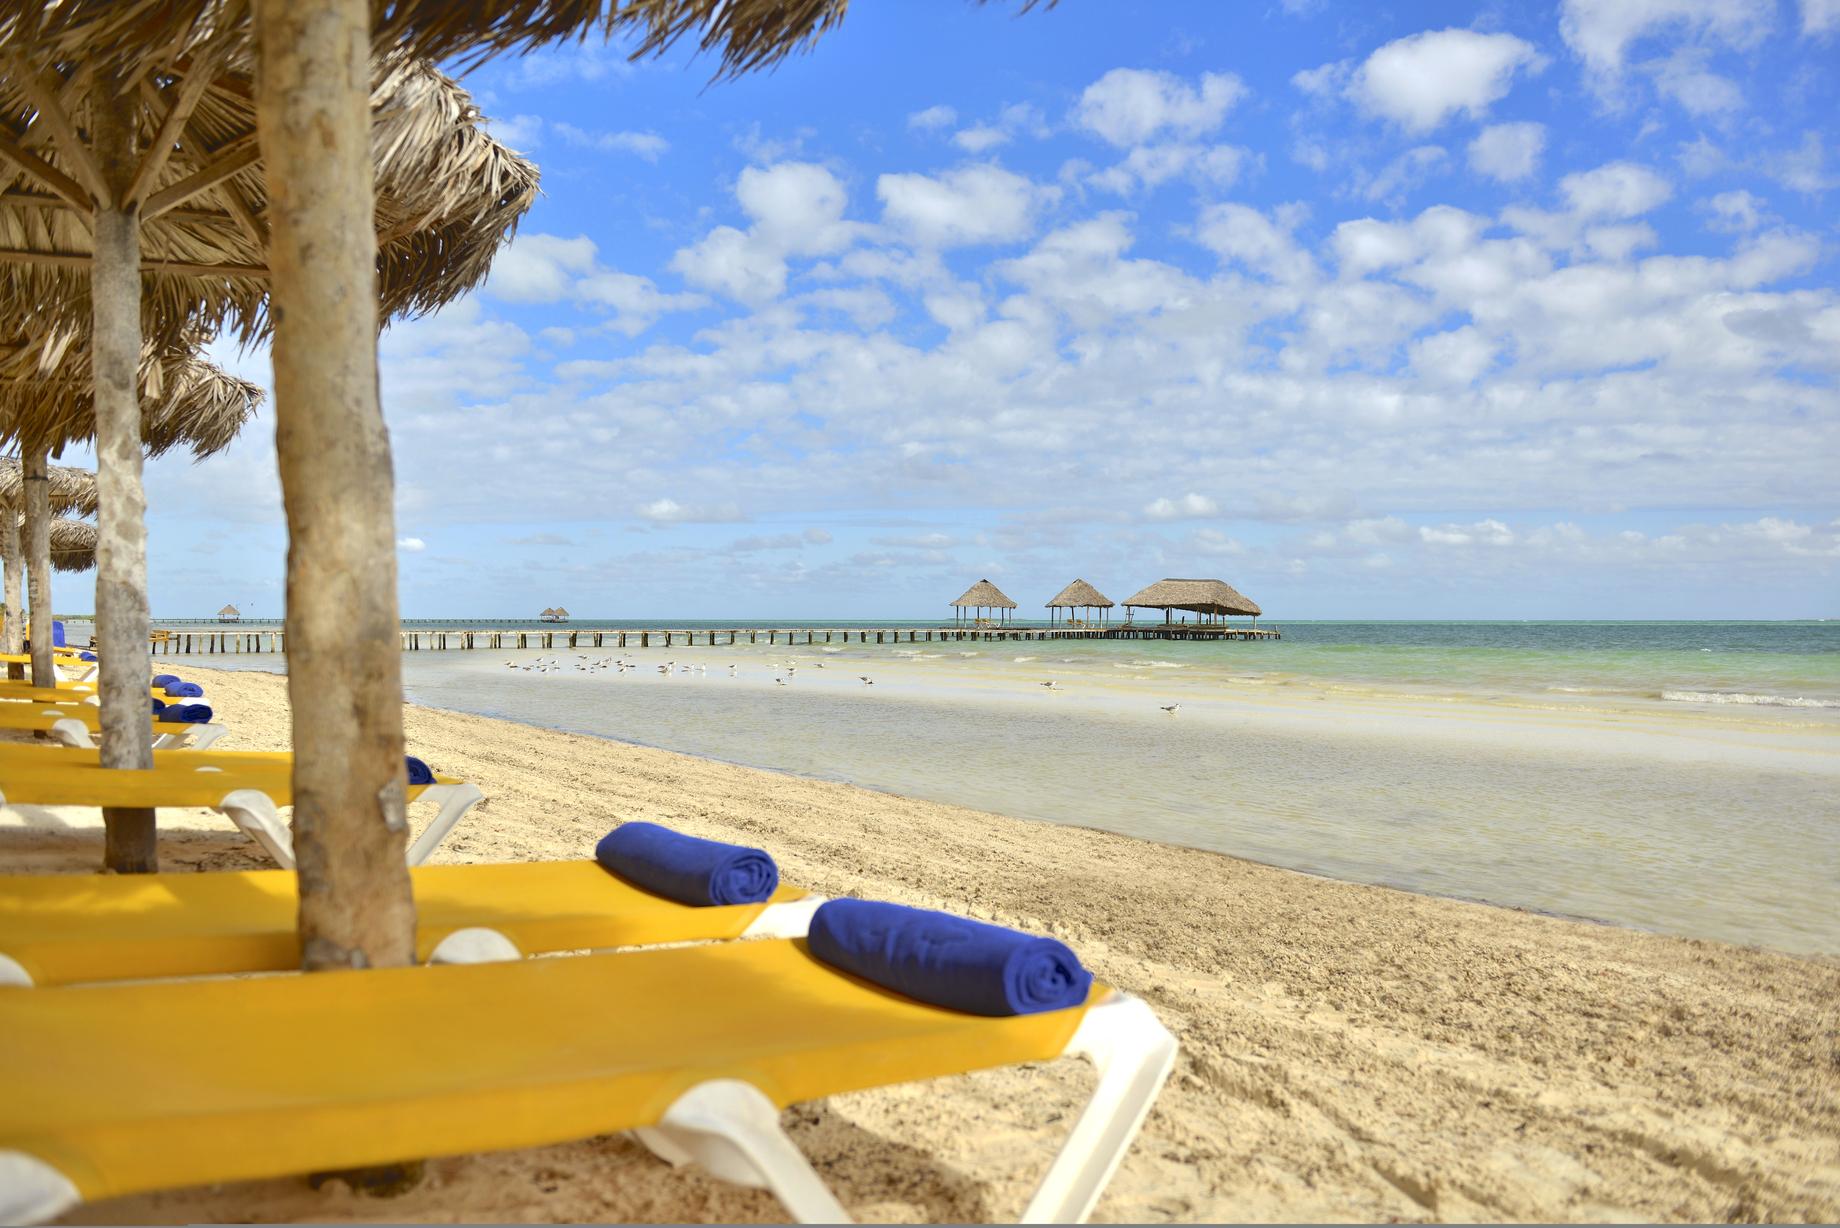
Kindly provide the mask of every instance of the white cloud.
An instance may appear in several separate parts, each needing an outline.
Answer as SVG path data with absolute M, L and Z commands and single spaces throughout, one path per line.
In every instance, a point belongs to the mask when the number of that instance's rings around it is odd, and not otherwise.
M 952 126 L 957 121 L 957 111 L 952 107 L 942 103 L 908 115 L 907 124 L 909 128 L 922 131 L 933 131 Z
M 400 551 L 411 553 L 423 552 L 426 548 L 426 544 L 423 539 L 415 537 L 403 537 L 398 539 L 397 546 Z
M 1248 93 L 1246 85 L 1234 74 L 1203 73 L 1198 85 L 1190 85 L 1170 72 L 1119 68 L 1113 69 L 1085 89 L 1075 109 L 1075 122 L 1117 147 L 1139 145 L 1164 132 L 1187 139 L 1203 135 L 1220 126 L 1229 110 Z
M 1143 509 L 1144 515 L 1153 520 L 1168 520 L 1191 519 L 1216 516 L 1220 512 L 1217 504 L 1213 499 L 1191 492 L 1176 499 L 1164 497 L 1153 500 Z
M 1195 235 L 1201 243 L 1226 261 L 1232 261 L 1281 283 L 1299 283 L 1312 279 L 1316 271 L 1313 259 L 1289 233 L 1295 221 L 1284 216 L 1269 217 L 1245 205 L 1228 203 L 1206 207 L 1199 220 Z
M 1362 186 L 1361 194 L 1364 199 L 1375 201 L 1397 201 L 1447 164 L 1448 156 L 1445 148 L 1435 145 L 1422 145 L 1407 150 L 1398 155 Z
M 1714 230 L 1743 233 L 1754 231 L 1771 218 L 1764 200 L 1745 190 L 1740 189 L 1717 194 L 1701 203 L 1701 207 L 1709 216 L 1708 227 Z
M 581 148 L 590 148 L 602 151 L 632 154 L 648 162 L 656 162 L 669 148 L 669 142 L 657 133 L 630 131 L 590 132 L 564 122 L 552 122 L 550 129 L 568 144 Z
M 595 267 L 597 247 L 593 240 L 584 235 L 571 238 L 538 233 L 523 233 L 497 255 L 490 274 L 489 293 L 502 301 L 518 303 L 559 302 L 569 295 L 575 277 L 588 273 Z
M 1546 131 L 1543 125 L 1535 122 L 1514 122 L 1494 125 L 1484 128 L 1468 147 L 1469 165 L 1476 171 L 1506 184 L 1528 179 L 1536 170 L 1545 145 Z
M 953 137 L 953 142 L 960 148 L 974 155 L 981 154 L 1009 142 L 1011 138 L 1009 134 L 1001 129 L 990 125 L 976 125 L 956 132 Z
M 785 162 L 766 167 L 746 167 L 737 179 L 736 198 L 753 222 L 746 232 L 731 226 L 717 226 L 699 242 L 676 252 L 670 266 L 692 284 L 749 304 L 761 304 L 782 294 L 789 274 L 787 257 L 833 254 L 842 251 L 864 234 L 864 226 L 844 220 L 848 191 L 829 169 L 812 163 Z
M 880 175 L 876 194 L 883 203 L 883 221 L 923 247 L 939 248 L 1011 242 L 1027 238 L 1033 231 L 1038 210 L 1056 194 L 1023 177 L 992 165 L 973 165 L 933 176 L 911 173 Z
M 1207 186 L 1229 187 L 1239 178 L 1242 168 L 1252 156 L 1248 150 L 1228 145 L 1205 146 L 1196 144 L 1177 143 L 1136 147 L 1119 163 L 1088 177 L 1087 182 L 1097 188 L 1126 195 L 1140 188 L 1153 188 L 1179 176 Z
M 1459 111 L 1477 119 L 1507 93 L 1517 70 L 1538 68 L 1542 62 L 1533 45 L 1508 34 L 1487 34 L 1461 29 L 1422 32 L 1387 44 L 1372 53 L 1350 82 L 1349 93 L 1361 106 L 1414 132 L 1428 132 Z
M 1706 65 L 1706 55 L 1702 48 L 1681 47 L 1668 57 L 1646 66 L 1661 94 L 1672 99 L 1693 115 L 1704 117 L 1737 111 L 1743 107 L 1743 94 L 1735 82 L 1710 70 Z
M 1840 0 L 1801 0 L 1802 30 L 1804 36 L 1815 37 L 1823 36 L 1840 28 Z
M 1772 28 L 1776 0 L 1562 0 L 1559 29 L 1565 42 L 1594 72 L 1612 76 L 1622 68 L 1626 50 L 1637 41 L 1665 30 L 1677 30 L 1690 36 L 1741 49 L 1753 46 Z
M 1610 163 L 1588 172 L 1570 174 L 1560 180 L 1559 191 L 1574 213 L 1589 218 L 1624 218 L 1640 216 L 1652 210 L 1670 198 L 1673 189 L 1668 181 L 1648 168 L 1626 162 Z
M 505 118 L 488 118 L 486 122 L 488 132 L 492 137 L 513 149 L 524 152 L 536 149 L 540 145 L 544 122 L 541 116 L 530 114 L 520 114 Z
M 641 505 L 634 509 L 634 514 L 640 519 L 658 525 L 700 523 L 732 523 L 744 519 L 735 504 L 711 505 L 684 505 L 671 498 L 663 497 Z
M 1428 544 L 1442 546 L 1458 546 L 1481 545 L 1498 547 L 1512 545 L 1516 539 L 1513 530 L 1497 519 L 1486 519 L 1472 524 L 1449 524 L 1437 527 L 1421 526 L 1418 531 L 1421 539 Z

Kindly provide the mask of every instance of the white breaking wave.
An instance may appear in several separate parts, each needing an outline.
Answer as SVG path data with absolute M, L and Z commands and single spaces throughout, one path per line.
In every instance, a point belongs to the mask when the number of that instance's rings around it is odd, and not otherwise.
M 1033 656 L 1019 656 L 1012 659 L 1014 663 L 1023 663 L 1035 661 L 1037 658 Z
M 1744 693 L 1714 692 L 1683 690 L 1662 690 L 1661 695 L 1662 700 L 1691 703 L 1766 706 L 1812 709 L 1840 708 L 1840 700 L 1829 700 L 1807 697 Z

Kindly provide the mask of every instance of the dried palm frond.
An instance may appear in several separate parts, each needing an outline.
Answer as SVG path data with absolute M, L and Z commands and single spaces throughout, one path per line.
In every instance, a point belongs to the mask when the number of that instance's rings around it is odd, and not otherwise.
M 50 561 L 53 568 L 63 572 L 80 572 L 94 568 L 98 537 L 97 526 L 90 522 L 66 519 L 53 519 L 49 524 L 50 547 Z
M 48 466 L 48 491 L 50 508 L 53 514 L 91 516 L 96 513 L 98 502 L 95 475 L 92 471 L 64 466 Z M 15 514 L 22 514 L 24 506 L 23 464 L 17 457 L 0 457 L 0 508 L 12 509 Z

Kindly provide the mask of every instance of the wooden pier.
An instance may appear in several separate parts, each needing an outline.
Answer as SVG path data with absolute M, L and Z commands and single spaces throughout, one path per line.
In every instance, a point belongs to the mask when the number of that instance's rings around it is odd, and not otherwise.
M 617 649 L 706 645 L 716 647 L 743 643 L 796 646 L 842 643 L 874 644 L 1067 640 L 1278 640 L 1282 634 L 1276 629 L 1212 623 L 1123 623 L 1094 627 L 1034 627 L 806 628 L 513 629 L 446 629 L 406 630 L 400 633 L 403 651 Z M 285 653 L 284 630 L 205 630 L 154 631 L 150 646 L 154 656 Z

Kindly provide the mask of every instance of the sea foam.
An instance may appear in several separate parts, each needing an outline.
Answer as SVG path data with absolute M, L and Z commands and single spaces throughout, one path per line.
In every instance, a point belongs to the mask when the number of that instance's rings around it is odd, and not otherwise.
M 1770 706 L 1810 709 L 1840 708 L 1840 700 L 1829 700 L 1807 697 L 1735 692 L 1716 692 L 1685 690 L 1663 690 L 1660 697 L 1666 701 L 1711 704 Z

